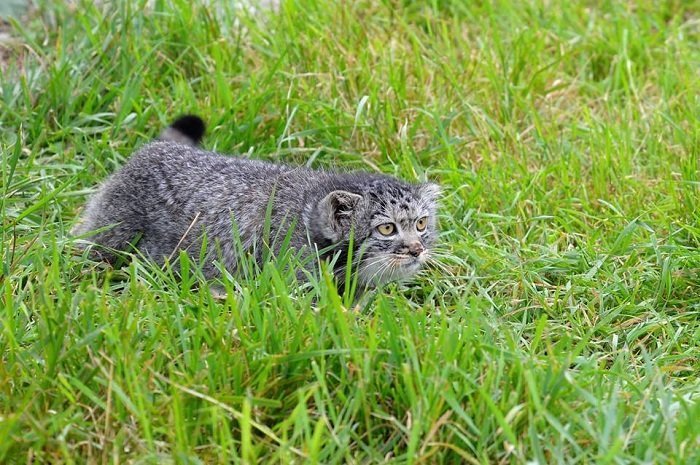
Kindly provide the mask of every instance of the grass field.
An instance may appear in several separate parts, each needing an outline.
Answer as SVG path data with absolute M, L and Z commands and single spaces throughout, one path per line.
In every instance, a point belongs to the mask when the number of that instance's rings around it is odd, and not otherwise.
M 111 2 L 44 2 L 21 26 L 15 22 L 5 51 L 0 92 L 2 271 L 0 282 L 0 463 L 596 463 L 700 463 L 700 4 L 681 1 L 349 1 L 345 2 L 283 1 L 279 12 L 249 11 L 211 0 L 212 7 L 186 0 L 123 1 Z M 182 279 L 139 259 L 116 271 L 76 255 L 68 232 L 91 190 L 174 117 L 195 111 L 210 122 L 206 148 L 310 166 L 379 171 L 414 181 L 431 178 L 445 187 L 441 208 L 441 263 L 410 284 L 388 286 L 357 310 L 325 280 L 299 292 L 295 278 L 274 261 L 231 282 L 227 300 L 215 302 L 194 269 Z

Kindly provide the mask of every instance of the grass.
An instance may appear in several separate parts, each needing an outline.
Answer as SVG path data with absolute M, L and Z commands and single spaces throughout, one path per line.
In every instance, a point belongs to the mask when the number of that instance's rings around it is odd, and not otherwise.
M 553 2 L 372 1 L 348 2 L 284 1 L 279 12 L 253 14 L 224 2 L 122 0 L 115 2 L 42 2 L 28 21 L 14 25 L 0 86 L 2 273 L 0 283 L 0 463 L 597 463 L 700 463 L 700 136 L 699 109 L 700 5 L 676 0 Z M 75 255 L 68 232 L 89 192 L 177 114 L 196 111 L 209 121 L 207 148 L 317 167 L 376 170 L 410 180 L 433 179 L 445 188 L 441 212 L 443 269 L 431 269 L 412 284 L 388 286 L 359 311 L 347 308 L 326 279 L 298 292 L 294 276 L 275 260 L 230 282 L 226 301 L 214 301 L 194 269 L 180 280 L 140 259 L 117 271 Z

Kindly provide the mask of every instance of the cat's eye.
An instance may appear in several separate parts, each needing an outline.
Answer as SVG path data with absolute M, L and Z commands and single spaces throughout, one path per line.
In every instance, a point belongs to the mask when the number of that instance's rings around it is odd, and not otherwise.
M 388 236 L 393 235 L 396 229 L 394 224 L 392 223 L 385 223 L 380 225 L 376 228 L 379 233 L 385 236 Z
M 423 217 L 419 219 L 418 219 L 416 223 L 416 229 L 420 232 L 424 231 L 426 228 L 428 223 L 428 219 L 427 217 Z

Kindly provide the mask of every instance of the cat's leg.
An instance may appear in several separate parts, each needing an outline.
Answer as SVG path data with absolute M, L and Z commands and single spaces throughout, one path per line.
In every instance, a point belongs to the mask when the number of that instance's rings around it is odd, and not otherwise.
M 120 251 L 131 251 L 142 235 L 142 216 L 134 209 L 135 205 L 118 192 L 111 192 L 113 186 L 108 183 L 103 186 L 87 205 L 78 224 L 71 231 L 72 236 L 79 236 L 76 244 L 79 249 L 85 249 L 90 246 L 90 258 L 102 260 L 113 263 L 117 260 Z

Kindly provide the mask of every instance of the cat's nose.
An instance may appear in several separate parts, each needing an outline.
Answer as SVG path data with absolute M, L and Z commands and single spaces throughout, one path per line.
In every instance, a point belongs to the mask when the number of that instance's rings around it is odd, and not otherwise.
M 417 257 L 425 250 L 423 246 L 419 241 L 416 241 L 409 244 L 408 243 L 408 248 L 409 254 L 415 257 Z

